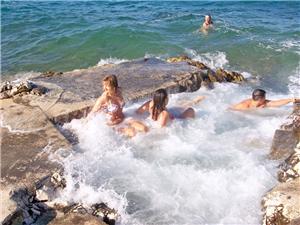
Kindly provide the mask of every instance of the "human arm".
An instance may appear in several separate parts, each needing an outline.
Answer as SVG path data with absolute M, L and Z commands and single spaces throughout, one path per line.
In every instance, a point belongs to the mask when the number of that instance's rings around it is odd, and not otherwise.
M 146 102 L 136 110 L 137 115 L 138 114 L 142 114 L 146 112 L 149 112 L 149 108 L 151 100 L 150 100 Z
M 207 97 L 204 96 L 197 96 L 196 98 L 190 101 L 180 102 L 180 106 L 184 108 L 190 107 L 201 102 L 202 101 Z
M 267 102 L 266 106 L 269 107 L 279 107 L 285 105 L 289 103 L 293 103 L 298 101 L 300 101 L 294 98 L 289 98 L 289 99 L 273 100 L 269 100 L 271 101 Z
M 237 104 L 233 105 L 228 108 L 229 110 L 240 111 L 251 109 L 250 108 L 249 102 L 252 101 L 248 99 L 246 100 L 245 100 Z
M 92 114 L 101 110 L 101 109 L 104 105 L 106 102 L 106 100 L 107 98 L 105 93 L 103 93 L 97 100 L 90 113 L 91 114 Z

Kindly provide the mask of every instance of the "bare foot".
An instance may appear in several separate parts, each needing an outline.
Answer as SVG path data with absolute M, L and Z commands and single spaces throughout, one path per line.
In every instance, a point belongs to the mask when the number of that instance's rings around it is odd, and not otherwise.
M 118 128 L 117 131 L 122 134 L 130 138 L 134 137 L 136 134 L 135 129 L 130 127 L 120 127 L 122 128 Z

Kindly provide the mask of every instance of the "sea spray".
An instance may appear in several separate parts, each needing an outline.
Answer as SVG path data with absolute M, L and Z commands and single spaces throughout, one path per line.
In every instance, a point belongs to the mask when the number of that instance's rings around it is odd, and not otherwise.
M 124 138 L 118 134 L 111 128 L 105 125 L 105 116 L 98 115 L 90 120 L 74 120 L 70 123 L 65 125 L 65 129 L 70 129 L 78 135 L 79 141 L 76 151 L 63 160 L 68 183 L 68 188 L 60 195 L 63 200 L 81 202 L 87 204 L 105 201 L 120 212 L 120 224 L 188 224 L 211 223 L 232 223 L 239 224 L 244 223 L 259 224 L 261 219 L 260 204 L 261 198 L 265 192 L 276 184 L 276 167 L 279 162 L 267 160 L 267 156 L 274 131 L 282 122 L 291 109 L 289 105 L 279 109 L 265 109 L 247 113 L 229 111 L 228 106 L 250 96 L 251 88 L 230 84 L 217 84 L 214 90 L 201 89 L 196 92 L 171 95 L 168 107 L 177 106 L 180 102 L 192 99 L 199 95 L 208 96 L 203 102 L 195 106 L 196 114 L 196 119 L 184 121 L 176 120 L 163 129 L 152 127 L 147 134 L 141 134 L 131 139 Z M 125 112 L 130 116 L 134 116 L 133 111 L 142 102 L 125 107 Z M 269 92 L 268 96 L 273 99 L 287 97 Z M 145 123 L 151 124 L 150 120 L 145 117 Z
M 186 53 L 194 60 L 199 61 L 203 63 L 209 67 L 213 69 L 222 68 L 224 68 L 225 65 L 228 64 L 228 60 L 226 58 L 226 53 L 218 51 L 214 52 L 203 53 L 199 54 L 194 50 L 190 49 L 186 49 Z
M 97 64 L 97 66 L 101 66 L 109 64 L 118 64 L 129 61 L 130 60 L 122 59 L 115 58 L 109 57 L 111 58 L 102 59 L 101 58 Z

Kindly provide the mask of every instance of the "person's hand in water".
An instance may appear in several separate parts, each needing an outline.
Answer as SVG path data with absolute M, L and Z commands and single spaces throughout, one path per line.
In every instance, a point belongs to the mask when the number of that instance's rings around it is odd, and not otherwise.
M 197 97 L 190 101 L 183 101 L 179 103 L 180 107 L 190 107 L 201 102 L 202 101 L 207 97 L 204 96 L 197 96 Z

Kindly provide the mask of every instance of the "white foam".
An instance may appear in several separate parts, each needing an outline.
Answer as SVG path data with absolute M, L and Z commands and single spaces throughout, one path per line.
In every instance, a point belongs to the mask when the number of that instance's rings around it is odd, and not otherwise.
M 109 64 L 119 64 L 124 62 L 128 62 L 130 60 L 124 59 L 120 59 L 112 57 L 104 59 L 100 59 L 100 60 L 97 64 L 97 66 L 101 66 Z
M 243 78 L 247 78 L 245 79 L 252 77 L 252 74 L 248 72 L 244 72 L 246 71 L 240 73 L 245 77 Z
M 121 215 L 119 224 L 199 224 L 205 223 L 223 224 L 227 223 L 242 224 L 259 224 L 261 220 L 260 202 L 262 197 L 276 182 L 276 162 L 268 161 L 267 156 L 275 129 L 280 125 L 291 110 L 290 106 L 277 109 L 262 110 L 250 113 L 243 113 L 227 111 L 229 105 L 249 97 L 251 90 L 247 88 L 232 84 L 217 84 L 215 89 L 211 91 L 202 89 L 194 93 L 183 93 L 170 96 L 170 107 L 178 105 L 180 101 L 193 98 L 199 95 L 206 95 L 207 99 L 195 107 L 197 119 L 186 121 L 175 120 L 168 127 L 161 129 L 151 129 L 147 135 L 140 135 L 130 140 L 121 137 L 110 128 L 105 125 L 105 118 L 100 114 L 89 121 L 83 120 L 74 120 L 64 127 L 73 130 L 78 136 L 79 140 L 78 149 L 63 160 L 67 179 L 67 187 L 58 200 L 82 202 L 88 204 L 105 201 L 112 207 L 117 209 Z M 268 93 L 268 98 L 273 99 L 287 96 Z M 134 104 L 125 109 L 127 113 L 136 108 L 138 104 Z
M 299 64 L 295 70 L 294 75 L 293 73 L 290 77 L 289 75 L 289 81 L 290 81 L 288 85 L 289 90 L 292 95 L 296 98 L 300 98 L 300 61 Z
M 14 83 L 18 83 L 18 82 L 33 78 L 38 76 L 41 74 L 38 72 L 31 71 L 29 72 L 20 72 L 16 74 L 12 75 L 13 74 L 9 74 L 2 76 L 1 77 L 1 82 L 8 81 L 10 81 Z
M 300 48 L 300 40 L 290 39 L 283 41 L 280 43 L 283 47 L 288 48 L 294 48 L 292 47 Z
M 185 49 L 185 50 L 190 57 L 192 57 L 193 60 L 199 61 L 203 63 L 213 69 L 220 68 L 224 68 L 225 65 L 228 64 L 228 60 L 226 58 L 226 53 L 218 51 L 214 52 L 203 53 L 199 54 L 194 50 L 190 49 Z

